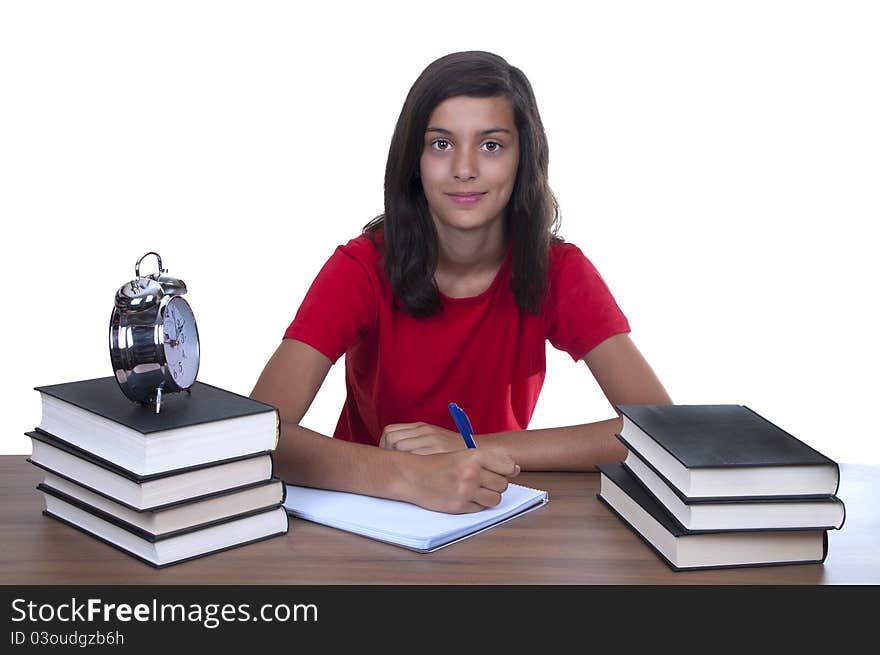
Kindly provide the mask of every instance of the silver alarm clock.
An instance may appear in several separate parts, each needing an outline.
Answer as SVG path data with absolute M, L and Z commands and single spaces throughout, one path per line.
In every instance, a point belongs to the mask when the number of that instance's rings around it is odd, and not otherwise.
M 146 404 L 155 403 L 156 414 L 160 412 L 163 393 L 188 392 L 194 383 L 198 372 L 200 351 L 198 331 L 192 308 L 182 296 L 188 291 L 182 280 L 168 276 L 158 253 L 148 252 L 137 260 L 135 267 L 135 279 L 125 284 L 117 291 L 110 321 L 109 342 L 111 362 L 116 380 L 124 394 L 131 400 Z M 143 276 L 140 273 L 140 261 L 153 254 L 158 262 L 159 272 Z

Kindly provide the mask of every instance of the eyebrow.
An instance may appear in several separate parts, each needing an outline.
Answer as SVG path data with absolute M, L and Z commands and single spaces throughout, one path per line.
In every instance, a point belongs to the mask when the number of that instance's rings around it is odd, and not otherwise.
M 484 130 L 479 133 L 482 136 L 500 132 L 510 135 L 511 131 L 505 128 L 497 127 Z M 453 133 L 449 130 L 444 128 L 438 127 L 428 127 L 425 132 L 437 132 L 443 134 L 452 135 Z

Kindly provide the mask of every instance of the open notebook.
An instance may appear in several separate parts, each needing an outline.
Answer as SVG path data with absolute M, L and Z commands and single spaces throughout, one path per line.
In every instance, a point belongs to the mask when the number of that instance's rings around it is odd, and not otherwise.
M 467 514 L 449 514 L 428 510 L 409 503 L 349 493 L 288 485 L 284 506 L 291 515 L 403 547 L 420 552 L 430 552 L 495 526 L 544 505 L 548 500 L 547 492 L 510 483 L 498 506 Z

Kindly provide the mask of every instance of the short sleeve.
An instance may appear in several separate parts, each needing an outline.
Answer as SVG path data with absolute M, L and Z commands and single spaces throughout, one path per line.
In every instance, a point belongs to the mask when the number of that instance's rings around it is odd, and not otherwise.
M 370 331 L 374 322 L 376 302 L 376 289 L 366 265 L 340 245 L 334 252 L 321 269 L 308 290 L 293 320 L 285 332 L 283 337 L 296 339 L 316 348 L 335 363 L 346 351 Z
M 628 320 L 619 307 L 607 285 L 597 270 L 580 249 L 571 244 L 563 243 L 552 246 L 549 276 L 548 292 L 544 308 L 546 336 L 554 347 L 569 354 L 577 362 L 594 347 L 612 335 L 631 331 Z

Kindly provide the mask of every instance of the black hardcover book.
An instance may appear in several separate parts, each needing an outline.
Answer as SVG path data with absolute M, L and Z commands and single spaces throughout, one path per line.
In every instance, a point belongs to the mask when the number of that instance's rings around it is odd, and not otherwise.
M 113 376 L 39 387 L 34 388 L 41 393 L 65 402 L 143 434 L 148 434 L 189 427 L 205 423 L 276 411 L 274 406 L 201 382 L 195 382 L 190 393 L 182 392 L 163 396 L 161 413 L 156 414 L 152 405 L 144 405 L 129 400 L 122 392 Z
M 839 485 L 839 467 L 835 462 L 743 405 L 621 405 L 617 408 L 623 418 L 622 440 L 633 447 L 687 501 L 733 497 L 781 498 L 795 496 L 829 497 L 835 494 Z
M 280 418 L 276 407 L 197 381 L 188 393 L 167 394 L 163 399 L 161 414 L 156 414 L 153 407 L 130 401 L 122 392 L 113 376 L 102 378 L 38 387 L 42 400 L 42 419 L 38 429 L 140 476 L 145 476 L 273 450 L 280 435 Z
M 713 501 L 703 500 L 688 502 L 651 467 L 630 444 L 626 444 L 629 450 L 623 465 L 670 516 L 679 528 L 690 533 L 731 530 L 794 529 L 840 529 L 845 521 L 846 512 L 843 502 L 835 496 L 818 498 L 798 496 L 781 499 L 757 499 L 753 497 L 725 498 Z
M 621 462 L 611 465 L 599 465 L 601 486 L 598 498 L 674 570 L 687 570 L 792 564 L 821 563 L 827 555 L 827 532 L 823 530 L 776 530 L 705 532 L 695 533 L 681 529 Z
M 289 519 L 283 507 L 279 506 L 234 517 L 198 529 L 151 541 L 123 522 L 86 504 L 55 494 L 44 492 L 46 507 L 44 514 L 116 548 L 153 567 L 160 568 L 257 542 L 288 533 Z
M 59 478 L 52 477 L 38 485 L 37 489 L 47 495 L 53 496 L 110 522 L 148 541 L 153 542 L 177 536 L 281 506 L 286 496 L 286 487 L 280 479 L 276 478 L 244 489 L 234 490 L 196 501 L 176 504 L 153 511 L 136 512 L 73 483 Z
M 27 461 L 49 473 L 71 481 L 137 511 L 154 511 L 178 502 L 195 500 L 226 491 L 261 483 L 274 476 L 274 464 L 272 452 L 264 452 L 147 476 L 140 476 L 39 430 L 24 433 L 32 439 L 32 454 Z

